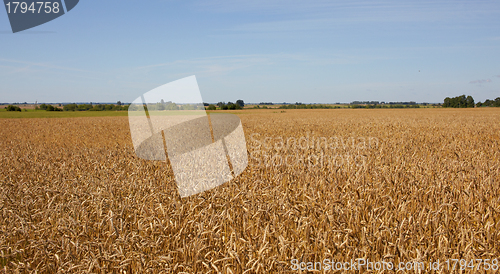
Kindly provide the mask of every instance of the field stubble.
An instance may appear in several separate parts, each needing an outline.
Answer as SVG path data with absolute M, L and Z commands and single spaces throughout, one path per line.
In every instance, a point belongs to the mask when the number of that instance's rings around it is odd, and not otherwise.
M 450 259 L 500 258 L 500 111 L 496 109 L 446 110 L 438 109 L 412 110 L 290 110 L 278 113 L 271 110 L 240 112 L 250 153 L 251 134 L 259 133 L 261 138 L 317 136 L 328 137 L 375 137 L 378 141 L 378 146 L 365 149 L 271 148 L 259 154 L 282 155 L 331 155 L 341 153 L 362 154 L 367 161 L 362 165 L 257 165 L 252 159 L 246 170 L 237 178 L 212 190 L 182 199 L 178 196 L 173 174 L 167 162 L 142 160 L 135 156 L 129 133 L 127 117 L 105 117 L 42 119 L 0 119 L 0 189 L 0 252 L 0 272 L 12 273 L 21 272 L 54 273 L 58 272 L 125 273 L 244 273 L 291 272 L 291 259 L 314 262 L 328 259 L 342 262 L 364 257 L 372 261 L 442 261 Z

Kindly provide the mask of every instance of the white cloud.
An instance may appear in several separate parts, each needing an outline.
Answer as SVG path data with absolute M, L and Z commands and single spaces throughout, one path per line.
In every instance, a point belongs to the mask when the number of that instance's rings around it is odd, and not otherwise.
M 149 65 L 136 68 L 137 70 L 144 71 L 157 71 L 160 69 L 174 70 L 180 75 L 185 74 L 177 72 L 188 71 L 192 74 L 217 75 L 225 74 L 232 71 L 243 69 L 254 66 L 270 64 L 270 58 L 263 55 L 235 55 L 233 56 L 220 56 L 201 58 L 182 60 L 178 60 L 170 62 Z
M 471 14 L 498 14 L 500 11 L 499 6 L 494 2 L 484 2 L 480 4 L 468 1 L 454 1 L 452 2 L 444 0 L 428 1 L 363 1 L 357 0 L 349 1 L 311 0 L 307 1 L 299 0 L 200 0 L 194 5 L 202 10 L 222 13 L 245 12 L 257 12 L 262 14 L 285 15 L 299 14 L 305 16 L 310 19 L 315 18 L 323 18 L 346 19 L 366 21 L 438 21 L 460 18 L 465 19 L 469 18 Z M 303 17 L 300 19 L 307 19 Z
M 257 13 L 262 20 L 237 24 L 222 30 L 225 34 L 238 33 L 257 33 L 335 30 L 356 24 L 363 25 L 381 23 L 409 23 L 413 24 L 424 23 L 432 23 L 434 27 L 447 22 L 443 27 L 448 28 L 452 26 L 459 28 L 467 27 L 470 21 L 474 21 L 476 17 L 500 16 L 499 6 L 490 2 L 475 4 L 468 1 L 458 1 L 452 2 L 439 0 L 435 1 L 361 1 L 357 0 L 342 2 L 327 0 L 312 0 L 308 1 L 296 0 L 255 0 L 251 1 L 235 0 L 205 0 L 196 2 L 195 6 L 204 12 L 225 13 Z
M 473 84 L 480 84 L 492 82 L 490 79 L 480 79 L 482 80 L 477 80 L 471 81 L 468 83 Z
M 312 66 L 331 65 L 359 64 L 384 59 L 389 59 L 388 57 L 369 53 L 360 54 L 344 53 L 335 54 L 325 53 L 321 54 L 295 53 L 290 54 L 282 53 L 277 53 L 273 54 L 253 54 L 245 55 L 217 56 L 202 58 L 179 60 L 168 62 L 137 67 L 136 70 L 144 73 L 162 71 L 175 71 L 175 74 L 183 75 L 187 73 L 207 76 L 222 75 L 234 71 L 246 69 L 252 67 L 258 71 L 261 68 L 272 66 L 288 66 L 291 64 L 303 66 L 306 65 Z

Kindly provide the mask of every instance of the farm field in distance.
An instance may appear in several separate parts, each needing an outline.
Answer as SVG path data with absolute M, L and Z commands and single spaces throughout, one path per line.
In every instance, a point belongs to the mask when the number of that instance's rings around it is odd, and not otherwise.
M 49 111 L 41 110 L 27 109 L 27 111 L 17 112 L 19 111 L 8 111 L 0 108 L 0 119 L 5 118 L 58 118 L 81 117 L 98 117 L 121 116 L 127 116 L 129 112 L 125 111 Z
M 390 262 L 426 262 L 451 259 L 500 259 L 500 108 L 453 109 L 425 108 L 419 109 L 357 109 L 307 110 L 255 109 L 230 112 L 239 114 L 245 133 L 249 158 L 248 167 L 240 176 L 212 190 L 181 199 L 168 162 L 143 160 L 135 157 L 127 117 L 81 117 L 0 119 L 0 273 L 61 273 L 65 272 L 116 273 L 293 273 L 291 259 L 301 262 L 321 262 L 325 259 L 343 262 L 358 258 Z M 444 270 L 436 273 L 456 273 Z

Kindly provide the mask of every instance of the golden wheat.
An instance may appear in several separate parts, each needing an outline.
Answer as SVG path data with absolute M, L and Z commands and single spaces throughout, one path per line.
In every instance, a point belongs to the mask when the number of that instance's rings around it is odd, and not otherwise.
M 2 119 L 0 135 L 0 271 L 8 273 L 291 273 L 291 259 L 312 262 L 328 259 L 342 262 L 357 258 L 398 262 L 491 258 L 500 258 L 500 109 L 346 110 L 247 110 L 239 112 L 245 132 L 250 159 L 248 167 L 239 177 L 214 189 L 186 198 L 180 199 L 168 162 L 142 160 L 135 156 L 126 117 L 39 119 Z

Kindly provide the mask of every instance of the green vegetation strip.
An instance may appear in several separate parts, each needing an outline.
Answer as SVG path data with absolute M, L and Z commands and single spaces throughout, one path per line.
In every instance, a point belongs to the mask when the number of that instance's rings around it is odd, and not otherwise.
M 26 111 L 7 111 L 4 109 L 0 109 L 0 119 L 3 118 L 56 118 L 79 117 L 102 117 L 123 116 L 127 116 L 129 111 L 54 111 L 36 110 L 30 109 Z

